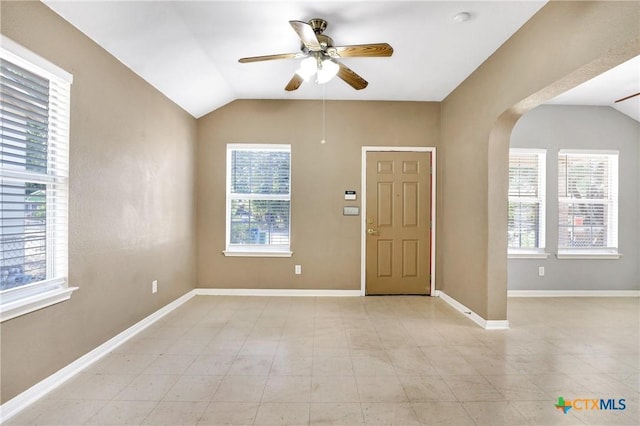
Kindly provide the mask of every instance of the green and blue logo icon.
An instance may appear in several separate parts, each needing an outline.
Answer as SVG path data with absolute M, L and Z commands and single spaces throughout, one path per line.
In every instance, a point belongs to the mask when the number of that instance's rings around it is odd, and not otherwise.
M 572 407 L 571 402 L 566 402 L 562 396 L 561 395 L 558 399 L 557 404 L 556 402 L 555 407 L 561 410 L 566 414 Z

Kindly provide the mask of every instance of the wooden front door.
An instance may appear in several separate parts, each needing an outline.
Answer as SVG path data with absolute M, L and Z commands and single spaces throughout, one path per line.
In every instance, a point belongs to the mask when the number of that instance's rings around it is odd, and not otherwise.
M 383 294 L 408 294 L 425 295 L 430 293 L 430 263 L 431 185 L 431 152 L 368 152 L 366 162 L 366 293 L 370 295 Z

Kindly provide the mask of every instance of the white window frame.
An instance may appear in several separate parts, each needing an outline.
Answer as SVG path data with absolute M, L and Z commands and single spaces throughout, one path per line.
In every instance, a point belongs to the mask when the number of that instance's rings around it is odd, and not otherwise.
M 618 219 L 619 163 L 619 151 L 615 150 L 586 150 L 564 149 L 558 151 L 558 169 L 559 167 L 560 157 L 565 155 L 574 156 L 606 156 L 608 159 L 609 186 L 608 190 L 609 198 L 605 200 L 597 199 L 583 199 L 582 204 L 596 204 L 605 205 L 607 209 L 607 247 L 599 248 L 574 248 L 560 247 L 560 219 L 558 216 L 558 251 L 556 257 L 559 259 L 618 259 L 623 255 L 618 250 L 618 231 L 619 223 Z M 568 204 L 575 203 L 575 199 L 567 197 L 562 197 L 558 193 L 558 208 L 564 204 Z M 558 179 L 560 175 L 560 170 L 558 170 Z
M 538 160 L 538 168 L 537 172 L 538 178 L 538 197 L 531 197 L 509 196 L 509 202 L 517 201 L 528 202 L 534 202 L 539 204 L 540 212 L 538 220 L 538 247 L 532 248 L 528 248 L 508 247 L 508 258 L 547 258 L 549 254 L 545 253 L 546 243 L 546 161 L 547 149 L 511 148 L 509 152 L 509 165 L 511 162 L 511 155 L 527 155 L 536 156 Z
M 285 200 L 291 202 L 291 167 L 289 170 L 289 194 L 231 194 L 232 166 L 232 152 L 237 150 L 260 151 L 286 151 L 291 156 L 291 144 L 259 144 L 241 143 L 239 144 L 227 144 L 226 163 L 226 219 L 225 232 L 226 236 L 224 256 L 251 257 L 291 257 L 293 254 L 290 247 L 291 241 L 291 203 L 289 213 L 289 245 L 270 245 L 258 244 L 254 245 L 246 244 L 242 245 L 238 244 L 231 244 L 231 204 L 233 199 L 254 199 Z
M 55 175 L 46 175 L 0 168 L 0 179 L 9 182 L 34 182 L 46 185 L 47 220 L 46 235 L 46 279 L 18 287 L 0 291 L 0 323 L 69 299 L 77 287 L 68 287 L 68 176 L 69 114 L 70 88 L 73 79 L 72 75 L 43 58 L 4 36 L 0 35 L 0 56 L 5 60 L 50 81 L 50 117 L 49 146 L 55 146 L 55 160 L 52 155 L 47 161 L 55 161 Z

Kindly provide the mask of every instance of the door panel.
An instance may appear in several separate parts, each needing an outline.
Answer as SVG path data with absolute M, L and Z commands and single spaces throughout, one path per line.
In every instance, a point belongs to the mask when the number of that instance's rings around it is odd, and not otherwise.
M 378 239 L 377 244 L 377 265 L 378 277 L 388 278 L 393 276 L 392 272 L 393 268 L 393 242 L 390 240 L 382 240 Z
M 403 264 L 402 273 L 402 277 L 417 277 L 419 268 L 418 266 L 419 260 L 419 242 L 416 240 L 404 240 L 402 248 L 403 252 L 402 253 Z
M 367 215 L 366 270 L 366 294 L 429 294 L 430 286 L 430 268 L 431 178 L 431 154 L 427 152 L 368 152 L 367 157 L 367 182 L 366 207 Z
M 390 227 L 393 223 L 393 182 L 378 182 L 377 186 L 378 188 L 377 195 L 378 199 L 377 206 L 377 223 L 378 227 L 383 227 L 385 226 Z
M 403 215 L 403 228 L 412 227 L 417 227 L 419 223 L 418 221 L 419 215 L 419 185 L 415 182 L 403 182 L 403 201 L 402 205 Z

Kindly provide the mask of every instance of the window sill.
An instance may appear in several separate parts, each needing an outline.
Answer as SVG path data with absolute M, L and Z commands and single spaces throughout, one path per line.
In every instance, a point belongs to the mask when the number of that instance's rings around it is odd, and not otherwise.
M 557 253 L 556 258 L 560 260 L 617 260 L 622 257 L 622 253 Z
M 538 252 L 524 253 L 526 252 L 521 252 L 519 253 L 508 253 L 508 259 L 545 259 L 549 257 L 551 253 Z
M 230 257 L 292 257 L 293 253 L 292 251 L 232 251 L 226 250 L 222 252 L 225 256 Z
M 64 301 L 70 299 L 72 294 L 79 287 L 66 287 L 55 289 L 17 300 L 0 304 L 0 323 L 17 317 Z

